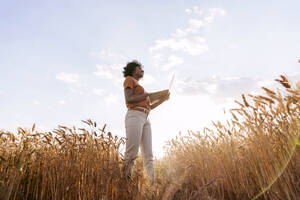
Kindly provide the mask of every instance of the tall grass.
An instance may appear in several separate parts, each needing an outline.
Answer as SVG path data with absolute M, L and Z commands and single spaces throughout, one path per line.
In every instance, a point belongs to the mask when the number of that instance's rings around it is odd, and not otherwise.
M 20 128 L 16 134 L 5 131 L 0 131 L 0 199 L 88 199 L 109 199 L 114 200 L 139 199 L 211 199 L 237 200 L 250 199 L 300 199 L 300 152 L 295 143 L 299 139 L 300 123 L 300 83 L 293 88 L 285 77 L 281 76 L 280 82 L 284 89 L 273 91 L 264 87 L 265 96 L 257 96 L 249 95 L 248 99 L 243 95 L 243 102 L 236 102 L 238 107 L 230 110 L 232 117 L 225 125 L 220 122 L 214 122 L 212 127 L 198 132 L 189 131 L 187 136 L 178 136 L 166 144 L 166 157 L 155 161 L 156 182 L 152 187 L 143 172 L 142 161 L 139 157 L 135 165 L 132 179 L 128 180 L 122 177 L 122 150 L 126 139 L 114 136 L 104 128 L 98 128 L 96 123 L 90 120 L 84 121 L 89 127 L 81 128 L 60 126 L 51 132 L 42 133 L 35 130 L 35 124 L 30 131 Z
M 113 137 L 111 133 L 105 131 L 105 126 L 101 129 L 97 128 L 96 124 L 89 120 L 84 122 L 89 125 L 88 130 L 82 128 L 78 129 L 61 126 L 52 132 L 42 133 L 35 131 L 35 126 L 30 130 L 18 129 L 18 136 L 8 132 L 0 132 L 0 157 L 1 161 L 0 170 L 0 199 L 97 199 L 128 199 L 141 198 L 144 196 L 140 192 L 140 188 L 144 181 L 141 171 L 142 167 L 139 163 L 135 169 L 135 173 L 130 182 L 122 178 L 122 156 L 119 151 L 124 142 L 124 138 Z
M 189 131 L 189 136 L 180 136 L 170 141 L 167 146 L 167 153 L 166 162 L 169 163 L 169 170 L 168 178 L 176 183 L 168 191 L 163 199 L 200 199 L 204 197 L 210 199 L 300 199 L 300 157 L 299 148 L 296 150 L 296 142 L 299 138 L 300 126 L 300 85 L 298 84 L 296 88 L 292 88 L 287 79 L 281 75 L 281 79 L 277 81 L 284 87 L 284 91 L 273 91 L 267 88 L 262 88 L 266 94 L 265 96 L 260 96 L 249 95 L 250 99 L 248 99 L 243 95 L 243 102 L 236 102 L 239 107 L 230 110 L 232 119 L 223 124 L 219 122 L 214 122 L 211 129 L 206 128 L 201 132 L 195 132 Z

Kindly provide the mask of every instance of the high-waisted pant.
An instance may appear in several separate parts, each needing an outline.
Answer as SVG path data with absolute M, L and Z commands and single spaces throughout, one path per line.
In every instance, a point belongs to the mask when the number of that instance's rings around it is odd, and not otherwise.
M 138 154 L 139 146 L 141 146 L 141 150 L 143 159 L 144 166 L 150 179 L 153 181 L 154 179 L 153 157 L 152 148 L 152 138 L 151 125 L 147 114 L 140 111 L 132 110 L 128 110 L 126 114 L 125 120 L 126 136 L 126 146 L 124 162 L 124 176 L 130 176 L 134 162 Z

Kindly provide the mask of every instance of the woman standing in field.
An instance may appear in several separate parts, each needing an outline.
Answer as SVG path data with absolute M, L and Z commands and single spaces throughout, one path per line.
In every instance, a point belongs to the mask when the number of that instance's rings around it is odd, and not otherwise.
M 128 110 L 126 114 L 125 120 L 126 136 L 126 146 L 124 162 L 123 173 L 126 178 L 130 178 L 133 165 L 136 158 L 139 150 L 140 145 L 144 164 L 148 175 L 152 182 L 154 182 L 154 170 L 153 163 L 152 142 L 152 138 L 151 125 L 148 117 L 150 111 L 165 101 L 169 99 L 169 93 L 159 100 L 152 104 L 149 97 L 150 93 L 147 93 L 144 89 L 139 83 L 139 79 L 143 78 L 144 72 L 141 64 L 137 61 L 134 61 L 127 63 L 127 64 L 123 72 L 125 79 L 123 84 L 126 103 Z

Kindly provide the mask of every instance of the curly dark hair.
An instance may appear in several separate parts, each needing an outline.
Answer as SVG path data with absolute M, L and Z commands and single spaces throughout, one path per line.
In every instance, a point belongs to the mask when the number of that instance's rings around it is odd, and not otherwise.
M 136 60 L 134 60 L 132 61 L 127 63 L 125 67 L 122 69 L 124 69 L 123 73 L 124 77 L 131 76 L 133 75 L 133 71 L 134 71 L 136 67 L 142 67 L 142 64 Z

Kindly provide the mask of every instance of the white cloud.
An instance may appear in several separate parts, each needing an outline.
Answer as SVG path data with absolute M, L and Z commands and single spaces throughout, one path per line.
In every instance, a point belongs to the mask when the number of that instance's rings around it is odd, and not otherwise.
M 171 35 L 174 37 L 184 37 L 188 35 L 187 31 L 183 30 L 179 28 L 175 30 L 177 31 Z
M 205 15 L 207 17 L 212 17 L 210 16 L 214 17 L 218 15 L 223 16 L 227 15 L 226 9 L 225 11 L 223 8 L 215 8 L 203 9 L 199 9 L 199 7 L 195 6 L 191 9 L 185 9 L 185 12 L 190 15 L 191 14 L 193 14 L 199 16 Z
M 202 54 L 209 51 L 209 47 L 205 38 L 200 35 L 200 31 L 211 24 L 215 21 L 216 17 L 220 16 L 224 16 L 228 13 L 224 9 L 220 8 L 200 9 L 196 6 L 191 9 L 185 9 L 185 12 L 189 15 L 194 15 L 193 18 L 189 19 L 187 23 L 187 27 L 183 28 L 177 28 L 174 33 L 173 32 L 169 38 L 156 40 L 154 45 L 149 48 L 150 53 L 154 54 L 153 59 L 156 66 L 161 65 L 165 65 L 168 69 L 168 64 L 162 64 L 162 60 L 167 60 L 162 58 L 162 56 L 157 56 L 157 54 L 161 55 L 161 51 L 164 49 L 171 50 L 172 53 L 177 52 L 182 52 L 194 56 Z
M 208 51 L 208 46 L 205 41 L 205 39 L 200 40 L 200 38 L 198 37 L 194 37 L 187 39 L 188 38 L 184 38 L 176 39 L 172 38 L 167 40 L 157 40 L 155 46 L 150 48 L 150 51 L 153 52 L 166 47 L 174 51 L 182 51 L 187 53 L 191 55 L 199 55 L 207 51 Z
M 79 75 L 75 73 L 69 73 L 61 72 L 60 74 L 56 75 L 56 79 L 60 80 L 67 83 L 78 83 L 79 81 Z
M 273 80 L 261 80 L 257 82 L 257 85 L 260 87 L 266 87 L 271 88 L 276 87 L 275 84 L 276 86 L 276 82 Z
M 200 9 L 196 6 L 195 5 L 192 9 L 192 13 L 200 16 L 203 14 L 203 9 L 199 10 Z
M 182 78 L 177 81 L 176 91 L 179 95 L 188 96 L 202 95 L 203 96 L 209 96 L 210 98 L 218 103 L 227 101 L 229 99 L 235 99 L 240 97 L 243 93 L 246 94 L 260 89 L 259 84 L 259 79 L 250 78 L 244 77 L 219 77 L 213 76 L 206 79 L 200 80 L 196 80 L 189 78 Z
M 174 55 L 172 55 L 168 57 L 168 63 L 163 66 L 163 70 L 165 71 L 169 70 L 173 67 L 177 65 L 179 65 L 183 63 L 183 59 Z
M 282 88 L 280 84 L 273 79 L 280 77 L 275 77 L 267 79 L 265 78 L 236 77 L 223 77 L 213 76 L 208 78 L 200 80 L 196 80 L 191 78 L 187 78 L 177 77 L 175 91 L 177 95 L 184 96 L 208 96 L 217 103 L 231 102 L 235 99 L 240 99 L 242 94 L 252 94 L 256 95 L 261 94 L 265 94 L 261 87 L 266 87 L 274 91 L 277 88 Z M 289 79 L 293 86 L 300 78 L 300 73 L 297 75 L 292 75 L 286 77 Z
M 214 83 L 210 84 L 207 84 L 206 89 L 206 91 L 210 94 L 216 94 L 218 88 L 218 84 Z
M 152 55 L 153 65 L 156 66 L 160 66 L 160 64 L 164 59 L 164 57 L 162 53 L 154 53 L 156 54 Z
M 185 13 L 189 14 L 187 15 L 195 14 L 201 16 L 203 13 L 203 9 L 200 10 L 199 7 L 195 6 L 191 9 L 185 9 Z
M 208 9 L 208 10 L 207 14 L 204 19 L 207 24 L 208 24 L 212 23 L 215 19 L 216 16 L 223 16 L 227 15 L 227 13 L 224 9 L 220 8 L 212 8 Z
M 183 78 L 177 77 L 176 80 L 176 87 L 174 87 L 176 92 L 177 93 L 184 96 L 202 95 L 206 95 L 209 94 L 205 86 L 206 86 L 209 84 L 204 81 L 200 81 L 189 78 Z
M 214 16 L 218 15 L 223 16 L 227 15 L 227 11 L 222 8 L 209 8 L 208 11 L 210 16 Z
M 189 9 L 185 9 L 185 12 L 189 15 L 193 12 Z
M 97 71 L 93 73 L 96 74 L 94 75 L 107 79 L 112 80 L 118 83 L 118 84 L 122 82 L 123 78 L 122 73 L 123 69 L 123 65 L 121 64 L 114 64 L 110 65 L 104 64 L 98 64 L 97 67 Z
M 205 21 L 197 19 L 190 19 L 189 22 L 189 28 L 187 28 L 186 31 L 185 29 L 186 33 L 192 32 L 194 33 L 196 32 L 201 28 L 207 25 L 205 22 Z M 178 36 L 177 34 L 176 36 Z

